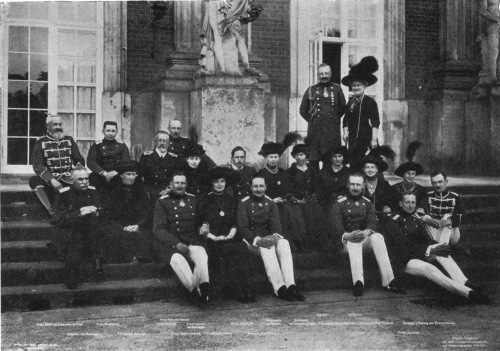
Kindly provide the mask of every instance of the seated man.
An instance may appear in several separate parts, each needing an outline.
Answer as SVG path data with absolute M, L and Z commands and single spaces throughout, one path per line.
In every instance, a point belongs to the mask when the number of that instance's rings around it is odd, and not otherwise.
M 437 242 L 428 235 L 421 220 L 415 214 L 417 202 L 415 193 L 410 192 L 404 192 L 399 203 L 400 210 L 393 216 L 386 227 L 388 239 L 391 243 L 390 250 L 397 271 L 403 271 L 411 275 L 424 277 L 430 280 L 451 292 L 462 296 L 473 301 L 480 303 L 489 301 L 488 297 L 479 291 L 465 276 L 450 255 L 450 247 L 446 244 Z M 441 272 L 436 266 L 439 265 L 446 271 L 450 278 Z
M 165 257 L 170 257 L 170 265 L 185 287 L 189 290 L 200 306 L 207 304 L 209 297 L 209 283 L 208 258 L 205 248 L 205 237 L 209 232 L 207 225 L 200 229 L 197 220 L 197 200 L 194 195 L 186 193 L 186 176 L 181 172 L 174 172 L 170 185 L 172 190 L 170 194 L 162 196 L 156 203 L 154 215 L 153 231 L 159 240 Z M 191 269 L 187 260 L 194 262 L 194 273 Z
M 377 232 L 377 219 L 375 211 L 375 206 L 367 199 L 361 195 L 365 186 L 365 179 L 362 173 L 355 172 L 349 176 L 347 185 L 349 192 L 347 196 L 339 198 L 332 208 L 332 222 L 335 240 L 342 241 L 346 250 L 349 255 L 353 285 L 353 292 L 354 296 L 359 296 L 363 295 L 364 288 L 363 267 L 363 252 L 369 250 L 373 252 L 377 261 L 384 289 L 393 292 L 405 294 L 405 290 L 398 286 L 394 277 L 383 235 Z
M 236 146 L 231 152 L 231 162 L 228 166 L 239 174 L 239 180 L 237 183 L 230 187 L 232 194 L 239 199 L 241 199 L 249 195 L 251 186 L 250 185 L 252 177 L 257 173 L 254 167 L 249 166 L 245 165 L 246 157 L 246 151 L 240 146 Z
M 52 217 L 54 213 L 52 204 L 57 193 L 64 187 L 70 186 L 73 181 L 71 175 L 71 171 L 74 166 L 80 165 L 84 166 L 85 162 L 78 149 L 77 143 L 72 137 L 64 135 L 62 119 L 58 114 L 51 114 L 46 118 L 47 134 L 37 139 L 34 145 L 32 155 L 32 165 L 36 176 L 30 178 L 29 185 L 34 191 L 40 201 Z
M 95 263 L 95 267 L 99 281 L 102 274 L 102 246 L 105 239 L 101 216 L 101 203 L 95 187 L 89 186 L 89 176 L 87 170 L 83 167 L 77 167 L 71 172 L 72 183 L 71 187 L 66 187 L 60 190 L 55 202 L 55 221 L 60 230 L 56 232 L 51 244 L 57 255 L 65 261 L 65 284 L 68 289 L 75 289 L 80 282 L 80 270 L 82 262 L 83 249 L 88 247 Z
M 114 262 L 136 263 L 149 261 L 152 245 L 152 241 L 150 217 L 150 198 L 143 185 L 142 180 L 138 179 L 138 163 L 135 161 L 126 161 L 116 165 L 116 170 L 119 176 L 110 182 L 110 190 L 104 202 L 106 209 L 109 214 L 110 244 L 108 246 L 108 259 Z
M 128 147 L 123 143 L 118 142 L 116 138 L 118 131 L 116 122 L 110 121 L 106 121 L 103 125 L 103 131 L 104 139 L 96 141 L 89 149 L 87 160 L 87 164 L 92 173 L 90 176 L 90 183 L 95 186 L 101 195 L 102 197 L 104 191 L 108 189 L 108 185 L 112 179 L 118 175 L 116 168 L 118 163 L 130 160 L 130 155 Z
M 434 190 L 427 193 L 427 196 L 423 204 L 425 215 L 423 215 L 422 220 L 425 224 L 425 228 L 435 241 L 446 244 L 453 245 L 457 244 L 460 238 L 460 233 L 459 228 L 463 211 L 461 199 L 457 193 L 448 190 L 448 181 L 447 176 L 444 172 L 438 171 L 431 174 L 431 184 Z
M 261 176 L 256 175 L 252 180 L 251 185 L 252 194 L 240 201 L 237 212 L 237 230 L 243 237 L 250 251 L 261 256 L 263 261 L 268 278 L 273 287 L 274 292 L 278 298 L 289 301 L 295 300 L 302 301 L 306 298 L 299 293 L 295 284 L 292 257 L 289 242 L 281 234 L 281 228 L 278 207 L 270 198 L 265 195 L 266 187 L 265 179 Z
M 177 157 L 171 155 L 168 151 L 170 140 L 168 133 L 160 130 L 156 134 L 154 139 L 155 147 L 154 151 L 146 151 L 141 157 L 139 163 L 139 172 L 144 181 L 145 186 L 154 204 L 159 197 L 166 194 L 166 189 L 170 182 L 171 176 L 173 172 L 180 169 L 181 165 Z

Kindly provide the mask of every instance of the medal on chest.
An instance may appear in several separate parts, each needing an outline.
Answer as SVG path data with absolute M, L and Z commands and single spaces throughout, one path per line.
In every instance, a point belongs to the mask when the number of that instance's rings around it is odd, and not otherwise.
M 259 203 L 258 206 L 261 207 L 264 205 L 261 203 Z
M 281 181 L 277 181 L 277 185 L 281 185 Z
M 179 203 L 180 208 L 181 207 L 185 207 L 186 203 L 185 205 L 185 202 L 181 199 Z
M 359 202 L 357 200 L 355 203 L 355 206 L 359 206 Z
M 328 98 L 329 95 L 326 89 L 326 87 L 323 92 L 323 96 L 326 98 Z
M 224 217 L 225 215 L 224 211 L 222 209 L 219 214 L 220 214 L 221 217 Z

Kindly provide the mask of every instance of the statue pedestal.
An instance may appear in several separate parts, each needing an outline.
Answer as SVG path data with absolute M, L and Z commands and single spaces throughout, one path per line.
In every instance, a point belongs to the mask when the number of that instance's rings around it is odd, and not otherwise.
M 242 76 L 214 76 L 197 77 L 194 81 L 194 89 L 190 94 L 190 124 L 196 126 L 199 138 L 198 142 L 204 147 L 208 155 L 218 164 L 225 164 L 230 160 L 231 150 L 236 146 L 242 146 L 247 152 L 247 161 L 253 163 L 259 162 L 258 152 L 263 142 L 274 140 L 276 135 L 275 116 L 265 111 L 275 111 L 272 107 L 273 99 L 269 91 L 269 82 L 259 83 L 256 77 Z

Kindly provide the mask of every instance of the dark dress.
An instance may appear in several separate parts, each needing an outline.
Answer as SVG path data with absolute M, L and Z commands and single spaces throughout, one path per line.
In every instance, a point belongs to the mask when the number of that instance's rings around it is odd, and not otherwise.
M 110 236 L 109 242 L 106 249 L 108 260 L 112 262 L 131 262 L 134 257 L 140 260 L 149 261 L 153 247 L 153 238 L 151 230 L 152 220 L 152 210 L 149 196 L 142 182 L 139 178 L 130 186 L 123 184 L 122 179 L 118 177 L 112 181 L 110 193 L 105 202 L 105 206 L 109 215 L 109 221 L 108 225 Z M 131 225 L 139 225 L 139 232 L 134 232 L 123 231 L 123 228 Z
M 396 196 L 395 191 L 390 185 L 388 181 L 378 178 L 377 183 L 375 190 L 371 195 L 368 189 L 368 185 L 364 188 L 363 192 L 363 196 L 369 200 L 375 207 L 375 208 L 379 222 L 382 227 L 386 223 L 388 219 L 388 215 L 383 214 L 383 210 L 385 206 L 391 207 Z
M 340 196 L 346 195 L 348 191 L 347 186 L 347 182 L 349 177 L 350 171 L 349 167 L 343 166 L 338 172 L 334 172 L 332 166 L 325 166 L 320 170 L 317 189 L 318 199 L 321 205 L 327 214 L 329 214 L 334 203 Z
M 380 124 L 379 114 L 377 104 L 375 100 L 367 95 L 363 95 L 359 101 L 354 97 L 348 102 L 343 122 L 343 128 L 348 127 L 349 133 L 349 142 L 348 147 L 350 154 L 350 161 L 351 169 L 359 171 L 362 169 L 362 162 L 365 156 L 366 151 L 371 148 L 372 130 L 373 127 L 379 128 Z
M 198 196 L 204 195 L 210 192 L 211 186 L 211 182 L 209 177 L 209 173 L 210 169 L 206 163 L 202 160 L 197 168 L 191 168 L 186 162 L 184 166 L 184 172 L 186 176 L 187 184 L 186 192 L 193 195 Z
M 210 268 L 216 272 L 216 276 L 220 276 L 229 289 L 234 289 L 233 293 L 240 296 L 243 291 L 249 291 L 250 287 L 248 262 L 250 256 L 247 248 L 240 233 L 236 232 L 235 236 L 231 239 L 227 241 L 214 241 L 207 238 L 207 250 Z M 210 233 L 216 236 L 227 236 L 232 228 L 236 228 L 236 222 L 237 198 L 226 192 L 220 195 L 213 192 L 203 196 L 200 201 L 200 210 L 199 214 L 201 222 L 209 223 Z

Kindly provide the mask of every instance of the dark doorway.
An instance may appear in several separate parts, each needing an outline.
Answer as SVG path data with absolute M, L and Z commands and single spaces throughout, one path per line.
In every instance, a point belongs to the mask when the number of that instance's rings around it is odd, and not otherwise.
M 340 84 L 341 78 L 340 76 L 341 72 L 341 50 L 342 44 L 333 43 L 329 43 L 323 42 L 323 62 L 331 66 L 332 72 L 331 82 L 335 83 Z

